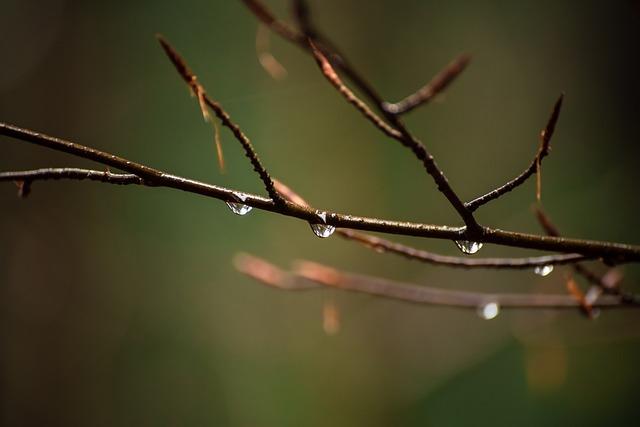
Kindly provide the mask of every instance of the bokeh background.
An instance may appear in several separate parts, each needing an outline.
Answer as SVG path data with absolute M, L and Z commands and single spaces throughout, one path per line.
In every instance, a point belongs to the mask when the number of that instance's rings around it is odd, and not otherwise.
M 455 271 L 379 254 L 337 238 L 318 240 L 305 223 L 260 211 L 238 218 L 221 202 L 172 190 L 62 181 L 35 183 L 31 197 L 19 200 L 13 183 L 0 186 L 0 421 L 4 425 L 183 426 L 522 425 L 631 425 L 637 418 L 640 348 L 640 316 L 634 311 L 606 312 L 593 322 L 574 312 L 516 311 L 486 322 L 470 311 L 412 305 L 326 290 L 298 295 L 269 289 L 233 270 L 232 257 L 247 251 L 286 267 L 297 258 L 313 260 L 352 271 L 453 289 L 525 292 L 565 292 L 562 269 L 543 279 L 529 272 Z M 182 52 L 212 96 L 220 101 L 249 135 L 269 170 L 320 208 L 363 215 L 456 225 L 458 219 L 410 153 L 372 128 L 321 78 L 311 57 L 272 36 L 272 53 L 287 68 L 288 78 L 276 82 L 259 66 L 255 51 L 256 19 L 236 0 L 142 1 L 0 0 L 0 120 L 66 138 L 185 176 L 260 194 L 262 187 L 229 132 L 222 133 L 228 173 L 218 172 L 211 130 L 152 35 L 160 31 Z M 638 1 L 396 1 L 312 0 L 314 18 L 391 101 L 418 88 L 461 51 L 473 54 L 473 64 L 438 101 L 407 116 L 411 129 L 423 139 L 461 196 L 468 200 L 518 174 L 531 161 L 553 102 L 562 91 L 567 97 L 543 176 L 543 205 L 567 236 L 640 243 L 638 183 L 640 71 L 637 60 L 640 20 Z M 539 232 L 531 211 L 535 180 L 477 212 L 482 223 L 512 230 Z M 2 137 L 1 170 L 57 166 L 102 166 Z M 340 312 L 340 332 L 331 336 L 322 331 L 324 305 L 333 304 Z M 456 255 L 452 242 L 402 239 L 426 249 Z M 625 266 L 627 286 L 638 291 L 639 268 Z M 520 255 L 526 252 L 485 246 L 483 256 Z M 287 0 L 268 1 L 281 16 L 289 17 Z

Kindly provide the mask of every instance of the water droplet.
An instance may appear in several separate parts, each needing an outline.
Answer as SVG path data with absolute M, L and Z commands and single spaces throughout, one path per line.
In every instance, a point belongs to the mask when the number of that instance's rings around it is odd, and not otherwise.
M 591 308 L 590 315 L 588 316 L 592 319 L 596 319 L 601 315 L 601 311 L 599 308 L 595 307 L 596 308 Z
M 584 297 L 584 303 L 589 306 L 591 306 L 595 303 L 602 293 L 602 289 L 598 286 L 591 286 L 586 293 Z
M 500 309 L 500 305 L 496 302 L 489 302 L 480 306 L 479 305 L 477 312 L 480 317 L 485 320 L 489 320 L 493 319 L 499 315 Z
M 478 252 L 482 247 L 483 245 L 482 243 L 464 240 L 456 240 L 455 243 L 457 246 L 463 253 L 468 254 L 474 254 Z
M 536 274 L 543 277 L 548 275 L 554 270 L 554 266 L 550 264 L 546 265 L 540 266 L 536 266 L 533 271 Z
M 317 211 L 316 214 L 323 223 L 310 223 L 311 228 L 315 235 L 321 238 L 325 238 L 330 236 L 335 232 L 335 227 L 331 225 L 326 224 L 326 212 Z
M 252 207 L 244 204 L 245 203 L 230 202 L 225 202 L 231 211 L 236 214 L 242 216 L 248 214 L 252 209 Z M 242 202 L 246 200 L 248 196 L 246 194 L 238 192 L 233 193 L 234 198 Z

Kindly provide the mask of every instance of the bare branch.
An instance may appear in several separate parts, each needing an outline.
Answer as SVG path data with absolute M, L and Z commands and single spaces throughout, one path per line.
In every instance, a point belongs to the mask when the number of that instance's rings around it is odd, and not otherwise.
M 309 290 L 308 281 L 329 287 L 412 303 L 476 309 L 493 302 L 502 308 L 527 308 L 574 309 L 580 307 L 580 303 L 572 296 L 557 294 L 496 294 L 448 290 L 393 281 L 381 278 L 349 273 L 308 261 L 299 261 L 293 273 L 285 272 L 265 260 L 246 254 L 237 257 L 235 263 L 238 270 L 272 287 L 289 290 Z M 599 299 L 593 306 L 605 308 L 616 308 L 629 307 L 619 297 L 607 296 Z
M 338 227 L 410 236 L 454 240 L 467 240 L 477 237 L 479 242 L 564 253 L 578 253 L 588 256 L 608 258 L 619 263 L 640 261 L 640 247 L 626 244 L 526 234 L 484 227 L 479 235 L 475 236 L 469 233 L 465 228 L 363 217 L 326 211 L 326 224 Z M 147 185 L 169 187 L 226 201 L 237 202 L 236 195 L 239 191 L 217 186 L 170 174 L 93 148 L 0 122 L 0 134 L 104 164 L 136 175 L 143 179 Z M 280 205 L 270 199 L 247 193 L 244 205 L 301 219 L 308 222 L 318 222 L 317 211 L 284 201 Z
M 262 164 L 248 137 L 242 131 L 239 126 L 232 121 L 230 116 L 222 107 L 219 103 L 211 99 L 206 93 L 204 89 L 188 66 L 186 62 L 162 35 L 157 35 L 158 40 L 169 58 L 185 81 L 192 89 L 199 99 L 212 109 L 223 125 L 230 129 L 235 138 L 239 141 L 245 152 L 246 157 L 249 159 L 254 169 L 258 174 L 263 183 L 268 194 L 277 203 L 281 203 L 282 199 L 273 187 L 273 183 L 269 174 Z
M 541 143 L 537 153 L 534 159 L 527 169 L 514 179 L 484 195 L 464 204 L 468 209 L 473 212 L 481 206 L 511 191 L 521 185 L 533 174 L 539 172 L 540 165 L 543 158 L 547 156 L 550 150 L 550 141 L 554 131 L 561 109 L 564 95 L 561 95 L 556 102 L 546 126 L 540 135 Z M 540 186 L 538 182 L 538 195 Z
M 550 265 L 570 264 L 580 261 L 590 259 L 582 255 L 575 254 L 549 255 L 545 256 L 521 258 L 475 258 L 446 256 L 422 250 L 406 245 L 363 233 L 348 229 L 339 228 L 334 232 L 341 237 L 360 243 L 369 249 L 396 254 L 406 258 L 431 264 L 451 267 L 466 268 L 525 269 Z M 311 207 L 300 195 L 278 180 L 274 179 L 275 188 L 284 198 L 293 203 L 305 207 Z
M 414 93 L 408 96 L 402 100 L 396 103 L 384 103 L 383 106 L 385 110 L 392 114 L 397 115 L 408 113 L 419 106 L 424 105 L 433 99 L 437 95 L 445 90 L 466 68 L 470 61 L 470 55 L 463 54 L 457 57 L 435 76 L 431 81 Z
M 436 265 L 469 269 L 478 268 L 509 269 L 528 269 L 553 265 L 572 264 L 576 262 L 591 259 L 580 254 L 566 254 L 519 258 L 475 258 L 446 256 L 426 251 L 378 237 L 347 229 L 339 229 L 335 231 L 340 233 L 342 237 L 359 242 L 371 249 L 400 255 L 406 258 Z
M 307 281 L 297 280 L 288 273 L 283 271 L 274 265 L 262 259 L 243 253 L 239 253 L 234 256 L 233 263 L 236 269 L 241 272 L 267 285 L 278 289 L 289 290 L 307 290 L 319 288 L 319 285 Z
M 327 59 L 321 51 L 316 48 L 315 44 L 310 40 L 311 49 L 314 56 L 322 73 L 326 78 L 348 102 L 358 109 L 366 118 L 387 135 L 398 140 L 402 140 L 402 134 L 398 131 L 390 126 L 378 116 L 346 86 L 344 84 Z
M 388 135 L 398 140 L 401 144 L 410 149 L 416 158 L 420 160 L 428 174 L 432 177 L 438 189 L 447 199 L 463 220 L 467 228 L 467 232 L 472 235 L 478 235 L 481 228 L 473 216 L 472 212 L 464 204 L 449 183 L 444 173 L 438 166 L 433 157 L 426 149 L 423 143 L 413 136 L 408 130 L 397 115 L 389 113 L 385 108 L 385 103 L 371 86 L 367 85 L 365 92 L 384 116 L 391 126 L 386 128 L 383 122 L 341 82 L 337 74 L 333 69 L 325 53 L 326 47 L 322 48 L 316 47 L 326 38 L 318 34 L 317 30 L 309 30 L 312 28 L 308 14 L 308 9 L 304 0 L 296 0 L 297 14 L 302 29 L 311 32 L 304 34 L 307 38 L 311 51 L 325 76 L 343 96 Z M 397 130 L 399 135 L 389 132 L 390 128 Z M 353 68 L 347 66 L 348 70 Z
M 0 181 L 19 181 L 32 183 L 33 181 L 46 180 L 70 179 L 75 180 L 85 180 L 96 181 L 119 185 L 145 185 L 144 180 L 135 174 L 122 174 L 109 172 L 75 168 L 41 168 L 43 169 L 20 171 L 0 172 Z
M 619 283 L 622 279 L 621 273 L 612 268 L 606 274 L 601 276 L 590 269 L 579 263 L 571 264 L 572 269 L 578 274 L 597 287 L 602 292 L 609 294 L 620 295 L 623 300 L 632 304 L 637 297 L 627 292 L 623 292 L 619 287 Z M 560 236 L 559 230 L 546 213 L 539 207 L 534 209 L 537 220 L 548 235 L 556 237 Z M 598 294 L 593 291 L 589 299 L 597 298 Z

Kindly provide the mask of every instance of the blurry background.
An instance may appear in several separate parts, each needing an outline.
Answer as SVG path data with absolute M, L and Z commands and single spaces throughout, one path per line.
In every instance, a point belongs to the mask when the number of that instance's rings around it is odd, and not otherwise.
M 19 201 L 12 183 L 0 186 L 0 422 L 4 425 L 181 425 L 294 426 L 518 424 L 624 425 L 636 419 L 640 353 L 640 315 L 632 311 L 606 312 L 594 322 L 575 312 L 505 312 L 493 321 L 481 321 L 474 312 L 406 304 L 326 290 L 302 294 L 271 290 L 235 272 L 231 260 L 238 251 L 251 252 L 283 266 L 303 257 L 347 270 L 452 289 L 528 292 L 565 292 L 562 268 L 544 279 L 527 272 L 456 271 L 379 254 L 337 238 L 317 239 L 305 223 L 256 210 L 244 218 L 231 214 L 222 202 L 172 190 L 63 181 L 35 183 L 31 197 Z M 455 225 L 460 221 L 409 152 L 374 129 L 323 80 L 310 56 L 272 36 L 272 52 L 289 72 L 285 81 L 273 81 L 258 63 L 255 50 L 256 20 L 239 1 L 141 1 L 2 0 L 0 19 L 0 120 L 66 138 L 188 177 L 261 194 L 263 188 L 228 131 L 222 133 L 228 171 L 223 176 L 217 169 L 211 127 L 203 122 L 196 103 L 157 44 L 153 33 L 162 32 L 187 59 L 211 95 L 220 101 L 251 138 L 267 168 L 318 207 L 368 216 Z M 463 199 L 470 199 L 513 177 L 531 162 L 553 102 L 563 90 L 567 97 L 543 176 L 543 206 L 566 235 L 640 244 L 638 225 L 639 86 L 637 55 L 640 21 L 637 1 L 386 1 L 311 1 L 316 21 L 389 100 L 397 100 L 421 86 L 457 54 L 469 51 L 474 62 L 439 101 L 410 114 L 406 122 L 424 141 Z M 477 213 L 483 223 L 510 230 L 540 232 L 531 212 L 535 179 Z M 104 167 L 19 141 L 2 138 L 1 171 L 53 166 Z M 341 330 L 330 337 L 322 329 L 322 310 L 327 301 L 338 306 Z M 452 242 L 400 239 L 440 253 L 458 254 Z M 520 255 L 526 252 L 485 246 L 481 256 Z M 627 266 L 624 271 L 631 290 L 640 277 L 638 266 Z M 288 1 L 272 0 L 267 3 L 288 20 Z

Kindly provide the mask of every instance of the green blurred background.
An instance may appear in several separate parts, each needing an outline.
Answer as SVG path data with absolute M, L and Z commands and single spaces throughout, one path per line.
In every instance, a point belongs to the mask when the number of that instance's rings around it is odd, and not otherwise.
M 35 183 L 31 197 L 19 201 L 12 183 L 0 187 L 0 421 L 3 425 L 180 426 L 523 425 L 632 425 L 637 418 L 640 348 L 640 315 L 632 311 L 607 312 L 590 322 L 576 312 L 506 311 L 493 321 L 481 321 L 474 312 L 412 305 L 326 290 L 302 294 L 273 291 L 235 272 L 230 260 L 242 250 L 286 266 L 295 259 L 309 259 L 352 271 L 447 288 L 523 292 L 565 292 L 562 270 L 543 279 L 528 272 L 454 271 L 378 254 L 337 238 L 318 240 L 302 222 L 255 210 L 246 217 L 233 216 L 222 202 L 172 190 L 61 181 Z M 255 50 L 256 21 L 239 0 L 131 1 L 0 0 L 0 120 L 66 138 L 184 176 L 260 194 L 261 185 L 228 131 L 222 134 L 228 172 L 218 173 L 210 126 L 203 122 L 196 104 L 152 36 L 160 31 L 181 51 L 212 96 L 219 100 L 249 135 L 268 169 L 320 208 L 356 214 L 455 225 L 458 219 L 409 152 L 370 127 L 320 76 L 312 59 L 272 36 L 272 53 L 289 71 L 285 81 L 273 81 L 258 63 Z M 418 88 L 461 51 L 473 54 L 472 65 L 439 101 L 412 113 L 406 122 L 424 141 L 462 197 L 469 200 L 519 173 L 531 160 L 554 100 L 565 91 L 566 102 L 543 174 L 543 205 L 567 236 L 640 243 L 638 184 L 640 70 L 637 61 L 640 21 L 637 1 L 392 1 L 318 0 L 310 2 L 317 22 L 391 101 Z M 518 231 L 540 232 L 531 213 L 535 190 L 533 181 L 477 213 L 482 223 Z M 0 170 L 14 170 L 52 166 L 103 167 L 3 137 Z M 340 310 L 340 333 L 329 337 L 322 329 L 322 310 L 328 302 Z M 398 239 L 446 254 L 458 253 L 452 242 Z M 518 255 L 528 252 L 485 246 L 483 256 Z M 268 1 L 282 17 L 290 16 L 287 0 Z M 630 288 L 640 279 L 638 267 L 624 268 Z

